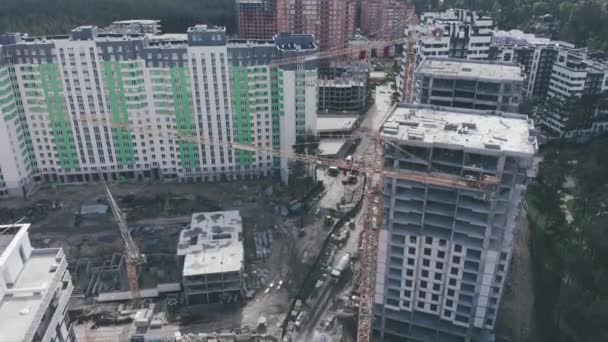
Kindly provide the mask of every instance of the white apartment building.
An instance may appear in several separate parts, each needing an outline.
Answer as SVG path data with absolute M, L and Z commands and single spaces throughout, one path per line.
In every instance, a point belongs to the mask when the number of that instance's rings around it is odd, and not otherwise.
M 419 27 L 407 28 L 405 34 L 408 35 L 408 30 L 417 30 L 419 38 L 415 48 L 418 57 L 417 62 L 421 61 L 424 57 L 433 57 L 456 58 L 478 60 L 488 60 L 490 45 L 494 28 L 493 18 L 473 11 L 461 9 L 450 9 L 443 12 L 426 12 L 421 14 Z M 399 62 L 399 71 L 395 81 L 400 99 L 402 95 L 400 91 L 403 87 L 403 81 L 405 74 L 404 65 L 406 61 L 405 51 Z
M 199 25 L 189 29 L 186 34 L 159 35 L 147 34 L 102 34 L 93 26 L 79 27 L 66 36 L 35 37 L 19 34 L 0 35 L 0 116 L 2 121 L 0 143 L 0 195 L 26 196 L 39 182 L 60 183 L 76 183 L 124 179 L 136 180 L 157 179 L 180 181 L 212 181 L 264 176 L 276 176 L 287 182 L 290 164 L 285 158 L 275 157 L 269 152 L 257 152 L 248 147 L 244 150 L 236 145 L 281 149 L 290 154 L 297 136 L 316 130 L 316 64 L 273 63 L 284 58 L 305 55 L 318 51 L 311 35 L 279 34 L 275 40 L 261 42 L 227 41 L 224 28 Z
M 608 131 L 608 118 L 605 111 L 598 110 L 589 127 L 568 128 L 568 114 L 564 105 L 569 98 L 600 94 L 608 90 L 608 58 L 604 53 L 583 49 L 570 49 L 564 48 L 559 50 L 551 71 L 551 76 L 541 116 L 541 123 L 548 133 L 557 136 L 562 136 L 573 139 L 585 138 Z
M 491 17 L 472 11 L 461 9 L 450 9 L 443 12 L 426 12 L 421 15 L 420 26 L 421 38 L 419 42 L 419 53 L 424 56 L 439 56 L 456 58 L 477 59 L 487 59 L 494 23 Z
M 67 313 L 68 304 L 73 288 L 65 256 L 60 248 L 35 249 L 31 246 L 28 234 L 29 224 L 0 225 L 0 341 L 7 342 L 73 342 L 77 341 Z

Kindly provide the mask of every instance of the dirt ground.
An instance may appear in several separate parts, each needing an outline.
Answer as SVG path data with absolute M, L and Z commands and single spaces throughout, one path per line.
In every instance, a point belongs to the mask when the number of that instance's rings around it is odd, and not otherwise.
M 526 212 L 522 212 L 517 232 L 515 236 L 513 253 L 510 272 L 505 285 L 502 302 L 498 315 L 497 326 L 496 324 L 497 341 L 508 341 L 519 342 L 536 341 L 534 326 L 534 301 L 532 260 L 530 252 L 530 231 Z
M 221 210 L 239 210 L 242 217 L 245 236 L 247 284 L 253 296 L 240 306 L 198 309 L 199 315 L 185 325 L 178 321 L 170 323 L 185 332 L 205 332 L 238 330 L 244 327 L 254 328 L 261 315 L 267 318 L 268 332 L 274 335 L 280 333 L 283 320 L 310 266 L 320 251 L 322 243 L 330 230 L 322 224 L 324 213 L 318 210 L 321 203 L 334 209 L 346 189 L 339 179 L 320 175 L 327 188 L 313 200 L 303 216 L 284 216 L 284 207 L 296 197 L 302 196 L 303 192 L 290 190 L 271 180 L 231 183 L 183 184 L 112 184 L 110 188 L 119 205 L 125 212 L 134 239 L 143 253 L 149 255 L 173 255 L 175 251 L 179 232 L 194 212 Z M 25 200 L 0 201 L 0 222 L 9 224 L 26 215 L 24 222 L 32 222 L 30 236 L 35 247 L 62 247 L 71 262 L 91 258 L 100 258 L 123 253 L 123 245 L 118 228 L 109 213 L 76 220 L 77 214 L 83 204 L 106 204 L 102 185 L 81 185 L 41 189 L 32 198 Z M 260 231 L 270 231 L 274 239 L 268 257 L 255 257 L 255 245 L 248 236 Z M 100 338 L 107 338 L 103 334 L 124 334 L 124 326 L 99 330 Z M 89 278 L 73 275 L 76 288 L 85 286 Z M 78 329 L 92 337 L 98 333 L 81 325 Z M 155 278 L 139 274 L 146 284 L 154 282 Z M 299 234 L 301 224 L 305 232 L 304 237 Z

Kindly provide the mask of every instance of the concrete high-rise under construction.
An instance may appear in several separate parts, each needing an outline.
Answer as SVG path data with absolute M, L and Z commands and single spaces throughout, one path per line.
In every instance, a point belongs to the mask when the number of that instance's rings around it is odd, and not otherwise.
M 417 103 L 451 107 L 517 112 L 521 101 L 524 76 L 522 68 L 517 64 L 495 62 L 433 57 L 426 57 L 418 66 L 415 72 L 415 89 Z
M 382 341 L 491 341 L 504 284 L 509 270 L 514 238 L 537 144 L 534 122 L 525 115 L 501 112 L 402 104 L 395 108 L 383 126 L 382 137 L 387 142 L 384 160 L 386 173 L 384 190 L 385 224 L 380 232 L 374 303 L 374 334 Z M 400 172 L 407 172 L 408 177 L 399 177 Z

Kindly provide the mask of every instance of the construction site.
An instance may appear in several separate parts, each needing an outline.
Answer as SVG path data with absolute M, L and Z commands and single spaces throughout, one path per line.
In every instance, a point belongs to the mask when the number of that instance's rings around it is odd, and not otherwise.
M 234 341 L 238 340 L 265 341 L 291 340 L 306 341 L 327 336 L 338 342 L 343 332 L 337 321 L 343 322 L 354 339 L 358 302 L 356 283 L 361 271 L 352 261 L 359 259 L 359 238 L 364 229 L 363 198 L 371 183 L 366 173 L 344 160 L 337 160 L 317 166 L 313 174 L 290 186 L 268 179 L 220 183 L 106 183 L 40 188 L 32 198 L 2 202 L 1 222 L 15 222 L 22 219 L 31 223 L 30 235 L 33 245 L 40 248 L 62 248 L 67 258 L 74 289 L 69 305 L 69 316 L 74 322 L 74 332 L 80 341 L 152 341 L 167 340 Z M 361 124 L 370 131 L 377 127 L 391 106 L 390 93 L 377 89 L 375 103 Z M 353 152 L 354 159 L 362 159 L 368 149 L 374 146 L 372 136 L 366 132 Z
M 32 244 L 38 248 L 63 248 L 74 287 L 68 310 L 77 340 L 88 342 L 101 341 L 346 341 L 369 342 L 372 338 L 376 306 L 383 305 L 385 280 L 390 295 L 390 279 L 384 279 L 390 254 L 394 250 L 383 228 L 395 200 L 385 204 L 393 184 L 401 183 L 414 193 L 433 187 L 471 194 L 472 219 L 478 219 L 479 208 L 488 206 L 504 180 L 484 171 L 469 173 L 449 167 L 437 167 L 432 159 L 413 146 L 424 143 L 424 130 L 447 132 L 469 144 L 468 133 L 477 129 L 473 123 L 444 124 L 462 113 L 447 112 L 445 121 L 429 128 L 433 115 L 422 116 L 428 109 L 404 109 L 393 101 L 394 84 L 382 84 L 375 89 L 374 102 L 350 138 L 357 141 L 347 156 L 337 156 L 332 159 L 306 154 L 286 154 L 268 147 L 232 144 L 228 148 L 251 152 L 262 152 L 294 162 L 305 162 L 306 176 L 286 185 L 269 178 L 211 183 L 120 182 L 41 188 L 29 199 L 3 202 L 0 217 L 2 224 L 26 220 L 32 224 L 30 231 Z M 406 104 L 413 100 L 416 32 L 411 29 L 408 37 L 391 43 L 407 42 L 399 92 Z M 281 62 L 292 63 L 331 58 L 353 52 L 346 48 Z M 528 133 L 525 119 L 492 119 L 486 125 L 503 129 L 505 122 Z M 482 168 L 494 162 L 480 157 L 461 167 Z M 507 138 L 492 136 L 485 148 L 500 149 Z M 387 319 L 387 330 L 394 328 L 399 333 L 415 329 Z M 531 138 L 522 134 L 521 145 L 532 144 Z M 205 142 L 183 135 L 183 141 Z M 413 203 L 411 211 L 419 215 L 418 203 Z M 442 332 L 432 331 L 437 341 Z M 416 25 L 414 15 L 407 20 Z M 396 157 L 385 157 L 386 150 Z

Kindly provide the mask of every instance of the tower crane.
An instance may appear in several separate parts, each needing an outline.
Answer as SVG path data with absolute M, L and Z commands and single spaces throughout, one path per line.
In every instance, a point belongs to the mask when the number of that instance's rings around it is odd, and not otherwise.
M 122 238 L 125 244 L 126 260 L 126 269 L 129 287 L 131 292 L 134 306 L 138 305 L 140 298 L 140 290 L 138 280 L 138 266 L 145 262 L 145 257 L 139 250 L 132 238 L 127 225 L 125 215 L 117 204 L 106 182 L 103 181 L 107 200 L 111 209 L 114 218 L 119 227 Z

